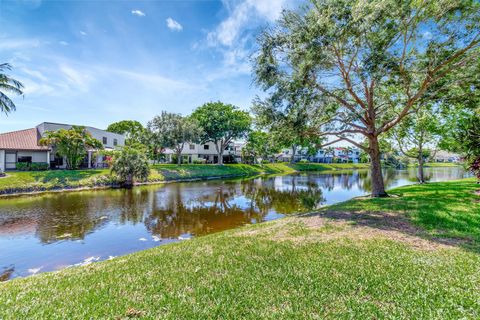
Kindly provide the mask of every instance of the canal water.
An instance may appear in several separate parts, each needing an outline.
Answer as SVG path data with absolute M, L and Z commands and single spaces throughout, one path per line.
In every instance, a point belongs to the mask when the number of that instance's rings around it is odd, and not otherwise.
M 250 224 L 277 219 L 287 214 L 311 211 L 323 206 L 367 194 L 370 188 L 370 180 L 367 170 L 330 173 L 307 173 L 278 176 L 266 176 L 243 179 L 201 181 L 137 187 L 131 190 L 105 190 L 47 194 L 27 197 L 6 198 L 0 200 L 0 281 L 114 258 L 118 256 L 176 241 L 186 241 L 194 237 Z M 416 183 L 415 169 L 403 170 L 386 170 L 384 174 L 387 188 Z M 461 167 L 426 168 L 426 174 L 432 182 L 456 179 L 466 176 Z

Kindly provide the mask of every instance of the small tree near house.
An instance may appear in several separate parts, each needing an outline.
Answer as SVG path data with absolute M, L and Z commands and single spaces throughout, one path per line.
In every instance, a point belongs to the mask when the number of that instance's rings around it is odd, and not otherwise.
M 208 102 L 196 109 L 191 116 L 191 117 L 197 121 L 203 131 L 201 137 L 201 142 L 213 142 L 217 151 L 218 159 L 218 164 L 223 164 L 223 154 L 227 146 L 235 139 L 243 138 L 249 132 L 251 124 L 251 120 L 250 116 L 247 112 L 240 110 L 236 107 L 230 104 L 225 104 L 221 102 Z
M 65 157 L 66 161 L 66 168 L 69 170 L 74 170 L 79 168 L 85 157 L 89 149 L 102 150 L 104 145 L 98 140 L 92 137 L 90 133 L 83 126 L 74 126 L 70 129 L 62 129 L 55 131 L 46 131 L 44 137 L 40 139 L 39 144 L 47 146 L 53 146 L 59 156 Z

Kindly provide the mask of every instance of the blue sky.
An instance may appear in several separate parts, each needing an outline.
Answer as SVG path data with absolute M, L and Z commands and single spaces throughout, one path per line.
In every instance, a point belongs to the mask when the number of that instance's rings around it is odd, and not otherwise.
M 279 17 L 282 7 L 293 7 L 295 0 L 151 1 L 0 1 L 0 62 L 10 62 L 15 69 L 10 74 L 25 84 L 25 97 L 14 99 L 18 110 L 8 115 L 0 114 L 0 132 L 28 128 L 45 121 L 90 125 L 105 128 L 109 123 L 126 119 L 134 119 L 145 123 L 162 110 L 187 114 L 204 102 L 220 100 L 248 109 L 254 96 L 261 92 L 252 83 L 249 58 L 255 47 L 255 37 L 261 29 Z

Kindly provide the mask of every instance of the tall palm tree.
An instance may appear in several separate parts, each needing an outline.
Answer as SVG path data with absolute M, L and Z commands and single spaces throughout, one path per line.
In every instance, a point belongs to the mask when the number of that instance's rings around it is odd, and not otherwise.
M 23 90 L 22 92 L 23 87 L 24 87 L 22 83 L 8 76 L 5 72 L 11 70 L 11 65 L 7 63 L 2 63 L 0 66 L 0 113 L 8 114 L 9 112 L 14 111 L 16 107 L 12 100 L 5 94 L 10 93 L 21 95 L 23 95 Z

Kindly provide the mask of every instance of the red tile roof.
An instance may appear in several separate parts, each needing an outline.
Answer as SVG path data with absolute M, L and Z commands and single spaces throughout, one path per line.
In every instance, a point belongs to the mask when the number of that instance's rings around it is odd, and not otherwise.
M 49 147 L 45 146 L 39 146 L 38 142 L 40 138 L 39 134 L 36 128 L 27 129 L 11 132 L 4 133 L 0 134 L 0 149 L 9 150 L 49 150 Z

